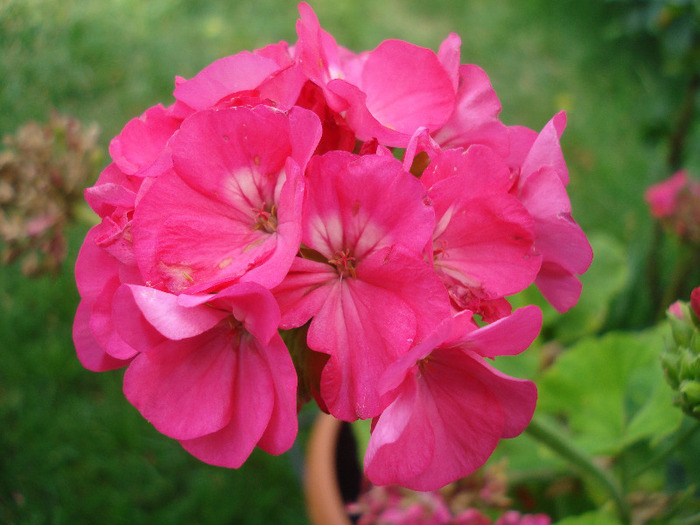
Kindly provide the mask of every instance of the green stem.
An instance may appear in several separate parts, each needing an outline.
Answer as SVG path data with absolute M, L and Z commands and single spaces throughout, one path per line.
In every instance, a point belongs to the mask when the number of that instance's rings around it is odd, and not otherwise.
M 585 475 L 589 476 L 608 492 L 616 507 L 619 518 L 625 523 L 629 523 L 630 517 L 630 510 L 625 497 L 617 480 L 608 472 L 595 465 L 587 454 L 579 449 L 557 429 L 552 425 L 536 417 L 531 422 L 526 431 L 532 438 L 545 445 L 551 450 L 568 461 Z

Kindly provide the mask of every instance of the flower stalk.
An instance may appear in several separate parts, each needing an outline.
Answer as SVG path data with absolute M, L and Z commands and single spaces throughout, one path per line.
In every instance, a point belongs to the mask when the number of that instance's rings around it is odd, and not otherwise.
M 609 472 L 598 467 L 587 454 L 578 448 L 553 425 L 536 416 L 532 420 L 525 432 L 531 437 L 551 450 L 574 466 L 583 474 L 594 480 L 608 493 L 616 508 L 618 516 L 623 523 L 628 523 L 630 518 L 630 509 L 620 484 Z

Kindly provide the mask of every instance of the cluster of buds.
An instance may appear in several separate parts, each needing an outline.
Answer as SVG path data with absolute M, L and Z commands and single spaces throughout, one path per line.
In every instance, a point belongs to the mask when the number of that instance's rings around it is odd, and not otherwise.
M 662 355 L 662 363 L 667 380 L 676 393 L 675 404 L 679 405 L 685 413 L 700 420 L 700 286 L 692 291 L 690 303 L 677 301 L 668 309 L 668 317 L 672 330 L 673 342 Z
M 3 138 L 5 150 L 0 153 L 0 246 L 2 263 L 10 263 L 20 259 L 22 272 L 28 276 L 57 271 L 66 255 L 65 227 L 73 219 L 73 207 L 83 199 L 83 188 L 97 172 L 100 156 L 97 144 L 99 131 L 96 125 L 84 126 L 75 118 L 53 113 L 48 124 L 42 126 L 35 122 L 29 122 L 19 129 L 15 135 L 8 135 Z
M 691 244 L 700 244 L 700 181 L 690 178 L 685 170 L 681 170 L 669 178 L 648 188 L 645 195 L 652 216 L 660 220 L 666 229 L 676 234 L 685 242 Z

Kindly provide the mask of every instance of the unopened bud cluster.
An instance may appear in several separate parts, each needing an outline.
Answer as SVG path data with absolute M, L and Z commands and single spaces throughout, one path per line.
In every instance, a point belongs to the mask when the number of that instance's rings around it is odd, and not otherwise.
M 679 405 L 685 413 L 694 417 L 700 419 L 700 308 L 698 304 L 700 297 L 700 287 L 694 290 L 691 299 L 691 303 L 676 302 L 669 308 L 668 317 L 672 330 L 673 340 L 666 350 L 662 355 L 662 364 L 668 382 L 676 392 L 675 403 Z

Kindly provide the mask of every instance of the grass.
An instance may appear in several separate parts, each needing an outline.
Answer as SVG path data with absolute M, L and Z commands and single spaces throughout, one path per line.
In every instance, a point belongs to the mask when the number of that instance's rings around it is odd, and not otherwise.
M 160 435 L 126 402 L 121 392 L 121 372 L 94 374 L 81 368 L 72 349 L 71 325 L 78 299 L 71 270 L 86 226 L 71 230 L 70 255 L 60 276 L 25 280 L 14 266 L 0 268 L 0 503 L 0 523 L 110 523 L 306 523 L 298 468 L 304 438 L 293 451 L 277 459 L 258 452 L 238 472 L 210 467 L 191 458 L 177 443 Z M 613 34 L 619 8 L 602 1 L 509 2 L 433 0 L 341 1 L 319 0 L 311 2 L 324 26 L 342 44 L 354 50 L 370 49 L 386 38 L 400 38 L 435 49 L 450 31 L 462 36 L 462 61 L 479 64 L 487 71 L 503 103 L 503 121 L 539 129 L 559 109 L 566 109 L 570 120 L 562 142 L 571 172 L 570 193 L 576 218 L 588 233 L 605 233 L 621 245 L 633 270 L 610 323 L 614 328 L 647 324 L 653 306 L 640 291 L 652 228 L 642 196 L 646 186 L 669 175 L 667 134 L 682 98 L 682 84 L 674 77 L 660 73 L 660 57 L 649 38 L 619 38 Z M 171 103 L 174 75 L 190 77 L 216 58 L 281 40 L 295 41 L 296 3 L 268 0 L 254 2 L 98 0 L 6 0 L 0 3 L 0 133 L 12 132 L 28 119 L 47 120 L 50 107 L 101 125 L 103 149 L 127 121 L 158 102 Z M 688 167 L 700 174 L 698 152 L 686 156 Z M 691 140 L 700 133 L 696 124 L 691 130 Z

